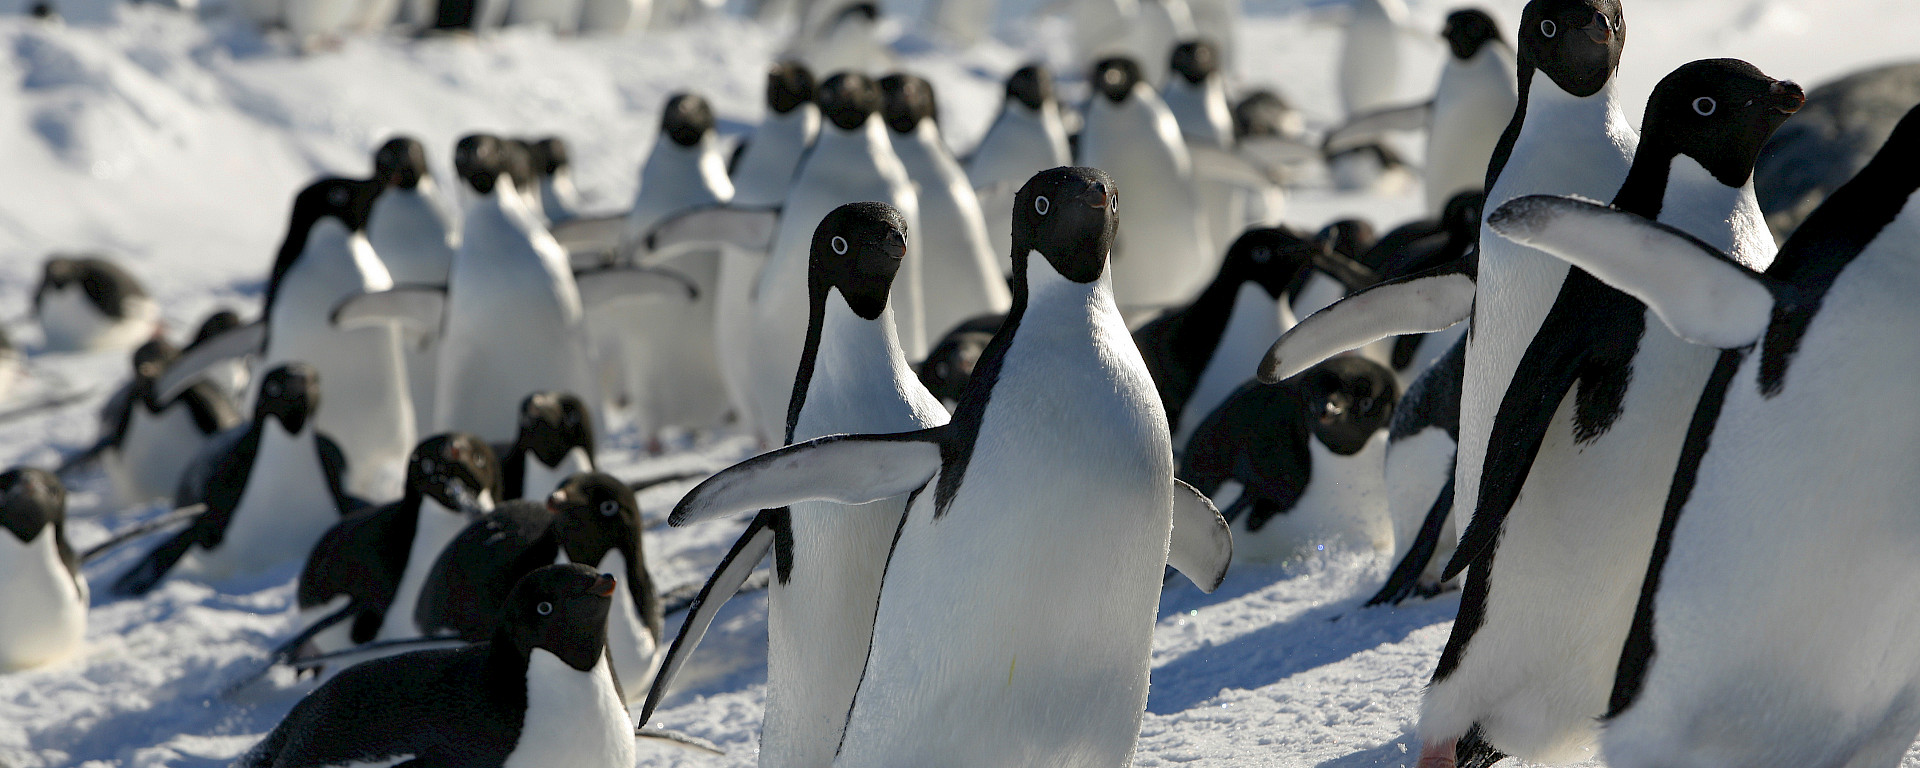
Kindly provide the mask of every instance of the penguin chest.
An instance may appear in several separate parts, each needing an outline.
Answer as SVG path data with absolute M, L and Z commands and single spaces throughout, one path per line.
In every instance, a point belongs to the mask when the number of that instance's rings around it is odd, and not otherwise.
M 522 491 L 522 498 L 542 500 L 568 478 L 576 474 L 593 471 L 593 465 L 584 448 L 576 446 L 563 455 L 557 464 L 550 467 L 541 462 L 538 456 L 530 451 L 525 455 Z
M 617 694 L 604 657 L 586 673 L 574 669 L 548 651 L 536 647 L 529 655 L 526 677 L 526 709 L 518 743 L 503 763 L 503 768 L 550 768 L 557 765 L 581 768 L 631 768 L 636 760 L 632 721 Z
M 272 419 L 264 428 L 241 497 L 231 514 L 222 542 L 216 549 L 198 552 L 197 561 L 201 574 L 214 579 L 256 572 L 289 562 L 300 562 L 315 542 L 341 517 L 324 472 L 311 425 L 297 434 L 288 434 Z
M 39 317 L 47 348 L 55 350 L 79 350 L 131 348 L 146 340 L 153 331 L 153 323 L 157 315 L 157 306 L 150 300 L 143 297 L 127 297 L 122 308 L 123 317 L 110 316 L 94 303 L 78 283 L 50 289 L 40 294 Z
M 133 404 L 127 427 L 118 445 L 103 457 L 105 468 L 123 502 L 133 505 L 157 498 L 170 498 L 176 489 L 181 476 L 207 439 L 184 402 L 177 401 L 155 414 L 138 403 Z
M 66 657 L 79 647 L 85 631 L 88 594 L 84 579 L 71 574 L 58 554 L 53 525 L 45 525 L 33 539 L 23 544 L 8 531 L 0 530 L 0 583 L 7 587 L 0 590 L 0 673 L 33 667 Z
M 428 574 L 440 553 L 472 520 L 467 515 L 448 510 L 432 498 L 423 499 L 417 514 L 416 527 L 406 563 L 403 569 L 391 603 L 376 637 L 377 641 L 420 636 L 420 630 L 415 620 L 415 609 Z
M 416 190 L 389 189 L 377 199 L 368 224 L 367 237 L 396 284 L 445 284 L 450 270 L 454 254 L 445 217 L 430 199 Z

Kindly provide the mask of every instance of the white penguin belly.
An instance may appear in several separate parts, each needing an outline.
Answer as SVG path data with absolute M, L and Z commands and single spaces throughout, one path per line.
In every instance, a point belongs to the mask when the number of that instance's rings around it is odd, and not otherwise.
M 1461 192 L 1484 189 L 1490 159 L 1517 105 L 1514 64 L 1501 46 L 1488 44 L 1466 63 L 1450 61 L 1436 90 L 1425 156 L 1424 193 L 1429 215 L 1438 218 L 1449 198 Z
M 386 640 L 418 637 L 422 632 L 415 619 L 415 610 L 428 574 L 440 553 L 473 520 L 468 515 L 449 510 L 432 498 L 422 499 L 407 561 L 375 639 Z
M 526 455 L 524 468 L 522 489 L 524 498 L 541 502 L 566 480 L 576 474 L 593 471 L 594 467 L 584 448 L 574 447 L 567 452 L 555 466 L 549 467 L 541 463 L 538 457 L 530 452 Z
M 980 203 L 956 162 L 947 154 L 932 120 L 922 121 L 912 136 L 894 136 L 893 146 L 917 187 L 920 226 L 916 238 L 921 244 L 923 285 L 932 288 L 924 291 L 926 329 L 937 338 L 970 318 L 985 314 L 1004 313 L 1011 305 L 1011 294 L 988 246 L 985 222 Z
M 1142 84 L 1118 107 L 1103 98 L 1094 100 L 1080 142 L 1081 161 L 1109 172 L 1119 186 L 1129 209 L 1155 212 L 1152 216 L 1123 218 L 1113 252 L 1110 270 L 1117 304 L 1127 313 L 1176 305 L 1192 299 L 1217 272 L 1221 259 L 1207 232 L 1187 150 L 1175 120 L 1156 94 Z
M 296 435 L 288 435 L 274 419 L 264 427 L 251 471 L 220 545 L 212 550 L 196 549 L 191 556 L 195 572 L 209 581 L 254 574 L 284 564 L 301 562 L 325 531 L 341 519 L 321 466 L 311 424 Z
M 76 283 L 62 288 L 52 288 L 42 294 L 38 312 L 46 348 L 51 351 L 87 351 L 121 349 L 133 349 L 150 338 L 155 331 L 158 308 L 154 302 L 144 297 L 128 297 L 125 303 L 123 319 L 106 316 L 91 300 L 80 285 Z
M 1387 447 L 1384 472 L 1388 513 L 1394 529 L 1394 558 L 1396 562 L 1404 558 L 1416 539 L 1441 490 L 1452 477 L 1456 447 L 1453 439 L 1442 427 L 1432 426 L 1396 441 L 1391 441 Z M 1449 514 L 1442 526 L 1432 559 L 1421 575 L 1421 583 L 1428 586 L 1437 586 L 1445 566 L 1458 544 L 1456 515 Z
M 89 595 L 84 581 L 69 574 L 57 551 L 53 526 L 47 525 L 30 541 L 23 544 L 9 532 L 0 528 L 0 583 L 7 587 L 0 590 L 0 673 L 26 669 L 62 659 L 80 649 L 84 637 Z
M 766 207 L 780 205 L 785 199 L 793 182 L 800 160 L 813 135 L 818 131 L 820 119 L 818 111 L 810 105 L 803 105 L 783 114 L 769 114 L 756 131 L 731 175 L 734 191 L 733 204 L 742 207 Z
M 131 506 L 157 499 L 171 499 L 182 475 L 207 439 L 196 424 L 186 403 L 177 401 L 156 415 L 135 403 L 126 430 L 118 447 L 103 455 L 103 463 L 122 503 Z
M 518 742 L 503 764 L 503 768 L 550 768 L 556 765 L 582 768 L 631 768 L 637 760 L 631 719 L 615 691 L 604 656 L 587 673 L 575 670 L 550 652 L 536 647 L 530 653 L 526 676 L 526 711 Z
M 1249 282 L 1239 286 L 1227 325 L 1206 367 L 1202 372 L 1182 412 L 1179 429 L 1174 433 L 1173 442 L 1176 449 L 1183 449 L 1195 429 L 1238 388 L 1249 380 L 1272 343 L 1285 329 L 1280 304 L 1255 283 Z
M 1269 517 L 1257 531 L 1250 528 L 1250 516 L 1239 517 L 1232 525 L 1236 558 L 1244 562 L 1265 563 L 1283 562 L 1333 548 L 1387 552 L 1392 546 L 1392 526 L 1387 517 L 1387 495 L 1384 481 L 1385 431 L 1374 433 L 1360 452 L 1352 456 L 1337 455 L 1316 440 L 1309 439 L 1312 475 L 1309 485 L 1291 510 Z

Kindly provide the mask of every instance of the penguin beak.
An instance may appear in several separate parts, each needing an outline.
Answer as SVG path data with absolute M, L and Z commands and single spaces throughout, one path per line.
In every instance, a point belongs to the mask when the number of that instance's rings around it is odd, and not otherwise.
M 562 489 L 554 492 L 546 499 L 546 507 L 549 512 L 557 515 L 561 512 L 561 507 L 570 501 L 566 490 Z
M 592 587 L 591 593 L 596 596 L 604 598 L 613 596 L 614 591 L 617 583 L 615 577 L 609 574 L 601 573 L 598 577 Z
M 1604 14 L 1595 13 L 1592 23 L 1587 26 L 1581 28 L 1594 43 L 1604 45 L 1610 43 L 1614 35 L 1614 30 L 1611 22 Z
M 1804 106 L 1806 99 L 1804 91 L 1801 86 L 1791 81 L 1776 81 L 1770 87 L 1770 95 L 1775 109 L 1781 113 L 1791 115 L 1797 112 Z

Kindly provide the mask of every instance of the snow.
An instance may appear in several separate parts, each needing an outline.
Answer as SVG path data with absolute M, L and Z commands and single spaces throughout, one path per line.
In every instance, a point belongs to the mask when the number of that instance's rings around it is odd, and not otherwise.
M 0 82 L 14 89 L 0 104 L 0 142 L 8 171 L 0 200 L 0 318 L 23 318 L 42 257 L 53 251 L 101 250 L 124 262 L 150 286 L 176 339 L 217 306 L 257 314 L 264 276 L 280 240 L 293 194 L 316 174 L 367 175 L 370 150 L 396 131 L 420 137 L 443 179 L 455 138 L 473 130 L 566 137 L 589 209 L 616 210 L 630 200 L 665 97 L 678 90 L 698 90 L 713 103 L 728 137 L 744 134 L 759 117 L 764 67 L 782 44 L 780 33 L 731 17 L 705 19 L 679 31 L 579 39 L 517 29 L 479 39 L 361 36 L 317 55 L 296 56 L 286 41 L 222 19 L 198 20 L 153 5 L 123 6 L 96 0 L 68 7 L 66 25 L 0 16 Z M 1331 552 L 1284 566 L 1237 568 L 1212 596 L 1176 578 L 1163 597 L 1137 765 L 1406 766 L 1413 760 L 1418 702 L 1459 603 L 1453 594 L 1392 609 L 1360 609 L 1388 566 L 1365 555 Z M 267 649 L 296 630 L 291 564 L 253 579 L 210 585 L 175 578 L 137 601 L 95 591 L 86 646 L 73 660 L 0 678 L 0 765 L 223 766 L 266 732 L 313 684 L 284 671 L 228 697 L 222 690 L 258 667 Z M 1910 56 L 1920 8 L 1908 0 L 1642 0 L 1633 3 L 1622 88 L 1636 105 L 1666 71 L 1690 59 L 1733 55 L 1810 86 L 1856 69 Z M 711 740 L 729 751 L 721 759 L 644 742 L 641 765 L 751 766 L 764 692 L 765 598 L 743 595 L 724 611 L 653 724 Z M 124 354 L 33 355 L 26 378 L 0 407 L 0 465 L 51 465 L 95 439 L 95 410 L 126 370 Z M 1336 118 L 1332 67 L 1344 8 L 1335 0 L 1247 0 L 1236 88 L 1276 87 L 1322 126 Z M 910 36 L 898 47 L 902 63 L 938 87 L 950 141 L 962 150 L 978 139 L 998 106 L 999 78 L 1031 57 L 1066 64 L 1047 44 L 1068 37 L 1060 23 L 1008 24 L 1025 39 L 956 51 Z M 604 455 L 615 473 L 632 478 L 719 468 L 754 452 L 751 439 L 730 434 L 681 436 L 653 457 L 637 434 L 610 434 Z M 741 529 L 738 521 L 647 532 L 647 563 L 663 588 L 702 580 Z M 1311 230 L 1337 217 L 1363 216 L 1385 230 L 1420 211 L 1414 191 L 1375 197 L 1309 189 L 1292 194 L 1287 221 Z M 164 510 L 113 508 L 105 478 L 96 471 L 75 478 L 70 538 L 80 549 Z M 1416 43 L 1406 59 L 1405 95 L 1415 97 L 1436 75 L 1442 51 L 1437 40 Z M 692 480 L 654 487 L 640 497 L 649 519 L 661 518 Z M 139 554 L 136 546 L 88 567 L 95 585 L 105 584 Z M 1412 20 L 1436 30 L 1451 3 L 1415 0 Z M 10 410 L 76 392 L 78 402 L 22 416 Z M 1523 0 L 1482 2 L 1511 27 Z M 39 332 L 17 319 L 6 330 L 32 352 Z M 1920 766 L 1918 749 L 1902 765 Z

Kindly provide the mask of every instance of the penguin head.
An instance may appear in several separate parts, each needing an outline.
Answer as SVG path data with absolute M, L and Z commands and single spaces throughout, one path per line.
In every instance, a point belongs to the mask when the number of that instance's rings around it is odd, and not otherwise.
M 1248 229 L 1230 247 L 1223 262 L 1221 273 L 1242 282 L 1256 282 L 1272 297 L 1279 299 L 1306 268 L 1311 265 L 1314 245 L 1284 227 Z
M 390 139 L 376 151 L 374 180 L 387 187 L 396 187 L 404 189 L 413 189 L 417 187 L 421 179 L 429 175 L 424 146 L 412 137 L 401 136 Z
M 1251 138 L 1291 138 L 1301 136 L 1305 131 L 1305 124 L 1300 115 L 1279 95 L 1271 91 L 1261 90 L 1250 94 L 1233 107 L 1232 116 L 1236 141 Z
M 1108 100 L 1117 104 L 1125 101 L 1142 79 L 1141 70 L 1137 62 L 1128 57 L 1118 56 L 1103 59 L 1095 64 L 1090 79 L 1097 91 Z
M 493 642 L 495 649 L 510 648 L 520 657 L 527 657 L 536 649 L 546 650 L 571 668 L 584 672 L 592 670 L 604 655 L 607 616 L 616 585 L 616 578 L 582 565 L 545 565 L 523 576 L 511 590 L 505 606 L 503 620 Z
M 128 298 L 148 295 L 143 286 L 133 275 L 111 260 L 96 256 L 56 255 L 48 258 L 43 267 L 42 278 L 34 294 L 35 311 L 38 311 L 41 294 L 49 290 L 83 289 L 102 310 L 112 316 L 120 316 L 123 301 Z
M 1770 78 L 1747 62 L 1731 59 L 1699 60 L 1682 66 L 1658 82 L 1649 101 L 1642 128 L 1642 146 L 1656 150 L 1642 152 L 1665 161 L 1675 154 L 1693 158 L 1722 184 L 1736 188 L 1747 183 L 1761 151 L 1774 132 L 1806 102 L 1805 92 L 1797 83 Z
M 1010 101 L 1017 101 L 1031 110 L 1039 110 L 1054 98 L 1052 75 L 1044 64 L 1036 63 L 1023 66 L 1008 78 L 1005 88 L 1006 98 Z
M 1085 167 L 1059 167 L 1036 174 L 1018 191 L 1014 203 L 1012 230 L 1013 258 L 1020 278 L 1030 253 L 1039 252 L 1059 274 L 1077 283 L 1094 283 L 1104 271 L 1118 229 L 1117 184 L 1102 170 Z
M 163 337 L 156 337 L 144 343 L 132 353 L 133 376 L 136 382 L 152 382 L 161 376 L 181 354 L 179 349 Z
M 1523 10 L 1520 32 L 1519 58 L 1547 75 L 1563 90 L 1577 97 L 1587 97 L 1599 92 L 1611 78 L 1619 65 L 1626 35 L 1623 9 L 1618 0 L 1532 0 Z
M 556 136 L 540 139 L 530 144 L 535 173 L 544 177 L 553 177 L 569 167 L 570 162 L 567 145 L 564 139 Z
M 1327 448 L 1340 455 L 1352 455 L 1360 452 L 1375 432 L 1388 426 L 1399 395 L 1397 382 L 1392 371 L 1377 362 L 1355 355 L 1342 355 L 1327 360 L 1303 372 L 1294 380 L 1294 384 L 1308 405 L 1308 428 Z
M 509 167 L 512 163 L 505 143 L 497 137 L 485 134 L 472 134 L 460 139 L 456 146 L 454 161 L 457 174 L 479 195 L 492 194 L 500 176 L 509 172 Z
M 319 403 L 319 375 L 316 369 L 304 363 L 292 362 L 269 371 L 261 383 L 255 409 L 255 421 L 263 424 L 270 417 L 278 420 L 288 433 L 298 433 L 317 410 Z
M 1483 192 L 1475 190 L 1458 193 L 1450 198 L 1444 205 L 1439 221 L 1447 231 L 1455 236 L 1477 237 L 1482 218 L 1485 196 Z
M 297 196 L 294 205 L 294 229 L 301 229 L 303 235 L 314 225 L 327 218 L 335 219 L 352 232 L 364 231 L 371 213 L 373 203 L 385 186 L 377 181 L 361 181 L 339 178 L 330 178 L 314 182 Z
M 639 509 L 633 493 L 625 483 L 609 475 L 595 472 L 576 474 L 564 481 L 546 500 L 547 508 L 554 516 L 554 531 L 569 561 L 586 565 L 600 564 L 609 552 L 618 550 L 631 562 L 637 562 L 642 527 Z
M 815 99 L 815 81 L 812 73 L 804 64 L 793 61 L 775 63 L 768 72 L 767 105 L 776 114 L 786 114 Z
M 546 466 L 557 466 L 569 451 L 576 447 L 584 449 L 591 458 L 594 448 L 594 434 L 590 415 L 581 399 L 568 392 L 537 392 L 527 396 L 521 403 L 518 430 L 514 453 L 531 452 Z
M 1344 219 L 1328 224 L 1314 236 L 1313 242 L 1322 253 L 1339 254 L 1351 259 L 1360 259 L 1371 247 L 1377 239 L 1375 231 L 1369 222 L 1359 219 Z
M 1195 85 L 1200 85 L 1217 72 L 1219 65 L 1217 48 L 1210 42 L 1203 39 L 1197 39 L 1182 43 L 1174 49 L 1171 59 L 1171 69 L 1189 83 Z
M 1501 40 L 1497 24 L 1489 14 L 1479 9 L 1470 8 L 1453 11 L 1447 18 L 1442 34 L 1447 41 L 1452 55 L 1455 59 L 1463 61 L 1472 58 L 1486 44 Z
M 816 102 L 824 115 L 835 125 L 844 130 L 850 131 L 858 129 L 873 115 L 881 109 L 882 99 L 879 89 L 873 81 L 864 75 L 853 72 L 841 72 L 826 79 L 821 85 L 816 95 Z
M 810 289 L 818 301 L 825 299 L 830 290 L 837 289 L 851 310 L 862 319 L 875 320 L 885 310 L 892 283 L 907 254 L 908 232 L 905 217 L 890 205 L 878 202 L 844 204 L 828 214 L 816 229 L 810 247 Z
M 501 481 L 499 463 L 493 449 L 484 441 L 469 433 L 448 433 L 431 437 L 418 444 L 409 456 L 406 484 L 407 495 L 415 497 L 431 497 L 444 507 L 457 513 L 485 506 L 490 499 L 498 496 Z
M 682 147 L 695 147 L 715 128 L 715 118 L 712 108 L 704 98 L 694 93 L 679 93 L 670 97 L 663 112 L 661 130 L 675 144 Z
M 937 120 L 937 105 L 933 88 L 927 81 L 917 76 L 897 73 L 883 78 L 878 82 L 883 95 L 883 116 L 888 126 L 895 132 L 906 133 L 914 131 L 923 120 Z
M 19 467 L 0 473 L 0 525 L 23 544 L 34 541 L 46 526 L 53 526 L 57 537 L 62 535 L 66 506 L 66 489 L 53 473 L 30 467 Z
M 196 332 L 190 344 L 189 348 L 217 337 L 240 326 L 241 322 L 239 316 L 233 310 L 221 309 L 207 316 Z
M 963 322 L 944 336 L 920 365 L 917 374 L 920 381 L 931 393 L 951 410 L 960 399 L 970 381 L 974 369 L 981 355 L 1005 320 L 1003 313 L 975 317 Z

